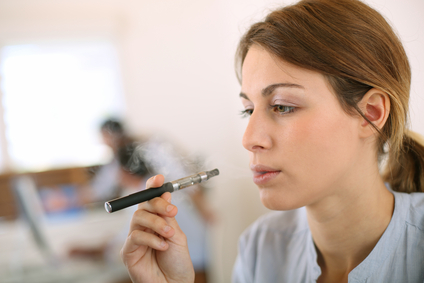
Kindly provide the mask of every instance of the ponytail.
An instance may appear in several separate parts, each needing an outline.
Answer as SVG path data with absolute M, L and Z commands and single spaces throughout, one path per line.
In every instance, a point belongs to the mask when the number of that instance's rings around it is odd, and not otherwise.
M 396 155 L 390 154 L 383 175 L 383 179 L 391 185 L 391 187 L 394 191 L 410 193 L 415 192 L 424 192 L 424 138 L 416 133 L 409 131 L 404 135 L 399 154 Z

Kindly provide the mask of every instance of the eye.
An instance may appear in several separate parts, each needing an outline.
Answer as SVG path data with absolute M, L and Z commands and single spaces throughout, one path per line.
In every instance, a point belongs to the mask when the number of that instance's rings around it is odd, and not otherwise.
M 253 112 L 253 109 L 247 109 L 240 111 L 240 114 L 242 118 L 246 118 L 251 116 Z
M 296 107 L 291 106 L 279 105 L 271 105 L 271 106 L 273 109 L 273 111 L 281 115 L 282 115 L 294 112 L 294 111 Z

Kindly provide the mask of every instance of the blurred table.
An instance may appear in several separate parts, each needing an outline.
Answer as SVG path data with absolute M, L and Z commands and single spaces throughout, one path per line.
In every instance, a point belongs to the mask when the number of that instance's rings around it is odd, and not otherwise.
M 23 220 L 10 221 L 0 221 L 0 282 L 15 283 L 60 283 L 64 282 L 75 283 L 105 283 L 128 282 L 127 272 L 119 257 L 119 246 L 104 260 L 97 260 L 78 258 L 71 258 L 67 256 L 69 249 L 76 246 L 89 248 L 98 246 L 112 238 L 124 230 L 129 220 L 127 211 L 122 211 L 111 214 L 106 213 L 103 208 L 91 208 L 69 215 L 64 215 L 47 219 L 43 226 L 43 230 L 47 240 L 56 258 L 55 262 L 49 262 L 34 241 L 29 228 Z

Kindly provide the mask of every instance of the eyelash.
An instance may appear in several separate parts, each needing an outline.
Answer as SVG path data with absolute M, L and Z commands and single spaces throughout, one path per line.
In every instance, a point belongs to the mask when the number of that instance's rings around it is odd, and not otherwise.
M 243 118 L 247 118 L 251 116 L 253 112 L 253 109 L 247 109 L 240 111 L 240 116 Z
M 286 114 L 294 112 L 296 107 L 292 106 L 278 105 L 270 105 L 274 112 L 277 112 L 277 114 L 282 115 L 286 115 Z M 246 118 L 252 115 L 253 111 L 253 109 L 245 109 L 240 112 L 240 115 L 243 117 L 241 118 Z M 282 111 L 281 111 L 277 108 L 283 108 Z

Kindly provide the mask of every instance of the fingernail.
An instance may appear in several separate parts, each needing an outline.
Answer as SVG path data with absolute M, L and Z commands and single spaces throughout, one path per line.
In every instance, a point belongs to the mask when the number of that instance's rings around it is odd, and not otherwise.
M 166 209 L 167 212 L 170 212 L 173 208 L 175 206 L 171 205 L 168 205 Z
M 162 240 L 159 245 L 159 247 L 163 248 L 164 246 L 165 248 L 166 242 L 163 240 Z
M 165 233 L 169 232 L 171 229 L 172 228 L 168 225 L 169 226 L 165 226 L 163 230 Z

